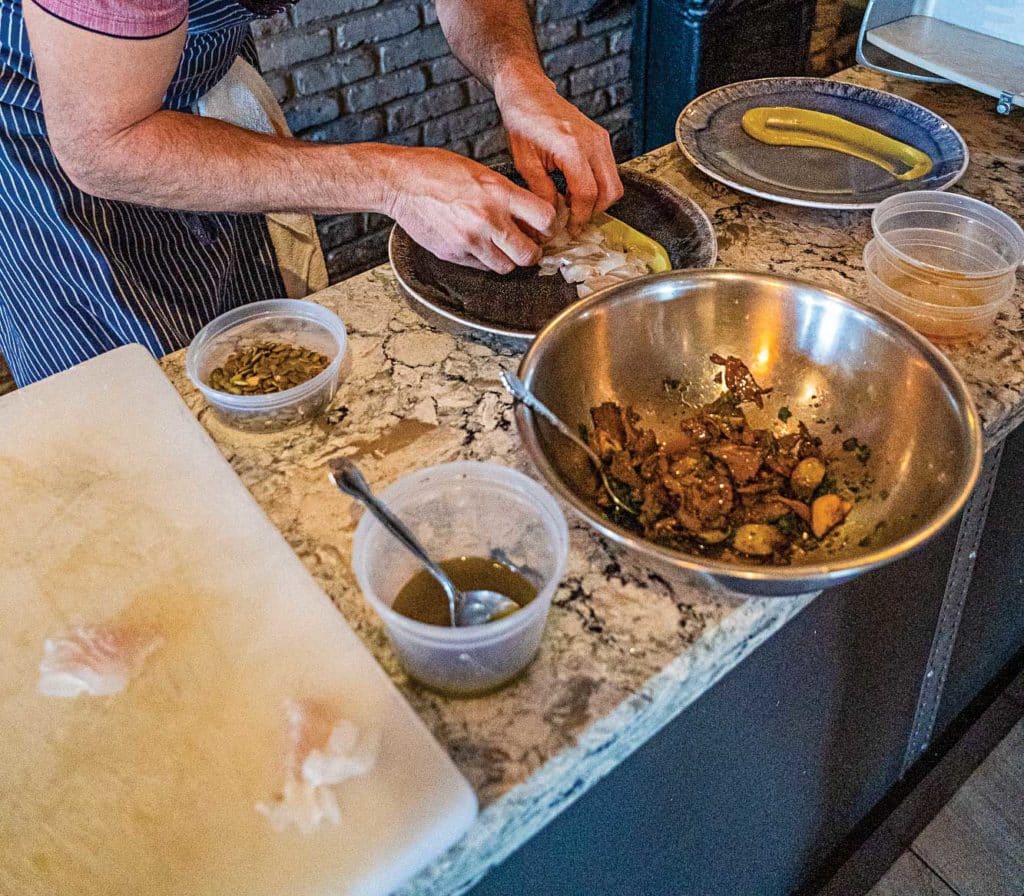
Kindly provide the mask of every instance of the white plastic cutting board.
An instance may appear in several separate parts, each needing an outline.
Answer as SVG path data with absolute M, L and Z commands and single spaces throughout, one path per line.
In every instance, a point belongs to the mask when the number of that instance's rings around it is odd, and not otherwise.
M 146 351 L 127 346 L 0 400 L 0 894 L 7 896 L 306 896 L 384 894 L 460 838 L 476 814 L 472 790 L 250 496 Z M 289 697 L 328 699 L 363 729 L 380 726 L 383 746 L 374 771 L 337 787 L 343 822 L 308 835 L 274 832 L 253 807 L 279 789 L 284 735 L 282 704 Z M 35 692 L 43 640 L 77 622 L 101 622 L 117 615 L 160 627 L 168 640 L 123 693 L 108 698 L 49 699 Z

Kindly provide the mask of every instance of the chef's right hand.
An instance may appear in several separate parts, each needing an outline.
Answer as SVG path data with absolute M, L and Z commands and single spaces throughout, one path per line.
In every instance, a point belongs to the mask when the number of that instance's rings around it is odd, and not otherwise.
M 479 163 L 445 150 L 412 148 L 396 150 L 388 177 L 391 199 L 388 212 L 416 242 L 444 260 L 471 267 L 508 274 L 518 266 L 531 266 L 540 259 L 541 248 L 529 232 L 544 237 L 550 236 L 555 220 L 555 209 L 551 204 Z

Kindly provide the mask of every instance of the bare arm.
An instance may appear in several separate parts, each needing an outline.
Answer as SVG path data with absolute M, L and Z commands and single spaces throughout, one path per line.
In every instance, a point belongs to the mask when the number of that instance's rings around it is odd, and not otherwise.
M 437 13 L 446 37 L 455 54 L 477 77 L 494 90 L 498 89 L 502 80 L 510 80 L 516 77 L 528 77 L 547 80 L 542 69 L 529 13 L 523 0 L 436 0 Z
M 475 163 L 441 150 L 413 149 L 376 144 L 328 145 L 254 133 L 219 121 L 162 109 L 162 100 L 180 58 L 185 38 L 185 25 L 165 36 L 144 40 L 123 40 L 93 33 L 65 23 L 25 0 L 24 15 L 34 56 L 51 148 L 70 179 L 83 191 L 106 198 L 172 209 L 241 212 L 294 211 L 321 213 L 366 210 L 392 215 L 422 244 L 444 258 L 464 264 L 507 271 L 534 258 L 538 248 L 516 225 L 517 220 L 543 232 L 554 218 L 550 206 Z
M 572 225 L 578 227 L 622 196 L 622 188 L 607 133 L 559 95 L 541 67 L 529 15 L 524 0 L 436 0 L 439 19 L 451 47 L 460 60 L 493 90 L 508 133 L 510 149 L 517 168 L 534 193 L 548 201 L 554 201 L 555 188 L 548 174 L 558 168 L 566 177 Z
M 71 180 L 86 192 L 113 199 L 175 209 L 242 212 L 281 210 L 320 212 L 351 210 L 385 210 L 385 178 L 372 176 L 388 169 L 395 160 L 388 147 L 371 145 L 323 146 L 251 132 L 219 121 L 161 109 L 162 100 L 180 58 L 185 36 L 185 24 L 170 34 L 147 40 L 121 40 L 77 28 L 54 18 L 30 0 L 24 0 L 24 15 L 33 49 L 51 147 Z

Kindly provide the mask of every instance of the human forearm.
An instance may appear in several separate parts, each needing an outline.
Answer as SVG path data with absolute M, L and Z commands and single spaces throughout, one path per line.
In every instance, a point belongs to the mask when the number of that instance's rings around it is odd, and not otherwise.
M 163 109 L 163 99 L 179 65 L 187 36 L 185 23 L 160 37 L 130 40 L 97 33 L 65 23 L 30 0 L 23 0 L 23 14 L 32 48 L 50 146 L 66 173 L 83 191 L 117 200 L 174 209 L 233 212 L 387 210 L 389 172 L 398 150 L 382 146 L 341 146 L 314 144 L 247 131 L 219 121 Z
M 360 210 L 388 213 L 424 246 L 446 260 L 506 272 L 520 264 L 531 264 L 540 250 L 527 233 L 546 233 L 555 218 L 554 207 L 477 163 L 443 150 L 366 144 L 328 145 L 252 133 L 215 120 L 163 109 L 163 100 L 181 59 L 186 37 L 185 23 L 158 38 L 131 40 L 93 33 L 52 16 L 30 0 L 23 0 L 23 13 L 33 50 L 50 145 L 67 174 L 85 191 L 117 200 L 171 209 L 242 212 L 293 211 L 331 213 Z
M 494 90 L 500 105 L 502 93 L 529 84 L 551 86 L 541 67 L 531 21 L 526 5 L 522 0 L 436 0 L 438 17 L 453 52 L 475 75 Z
M 116 134 L 54 149 L 70 177 L 85 192 L 115 200 L 182 210 L 242 212 L 294 211 L 324 213 L 365 210 L 387 213 L 394 198 L 391 172 L 403 149 L 379 144 L 328 145 L 255 133 L 212 119 L 163 110 Z
M 558 168 L 564 176 L 570 208 L 570 227 L 580 228 L 595 212 L 604 210 L 623 194 L 607 133 L 559 95 L 541 67 L 528 10 L 523 0 L 436 0 L 439 19 L 453 51 L 467 67 L 492 88 L 508 135 L 509 145 L 516 167 L 534 193 L 550 203 L 556 200 L 556 188 L 548 173 Z
M 252 133 L 215 120 L 168 112 L 160 112 L 103 142 L 85 141 L 93 150 L 64 150 L 64 166 L 77 185 L 86 192 L 120 201 L 181 210 L 244 212 L 295 211 L 318 213 L 373 211 L 393 216 L 416 239 L 446 260 L 508 273 L 518 264 L 533 264 L 540 250 L 517 226 L 520 220 L 539 233 L 549 230 L 555 209 L 483 166 L 444 150 L 369 144 L 338 145 L 316 144 Z

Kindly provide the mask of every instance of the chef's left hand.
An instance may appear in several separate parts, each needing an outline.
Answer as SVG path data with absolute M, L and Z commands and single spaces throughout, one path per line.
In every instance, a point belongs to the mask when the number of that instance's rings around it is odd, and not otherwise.
M 551 204 L 555 201 L 556 189 L 548 173 L 559 169 L 565 177 L 570 214 L 569 229 L 578 230 L 597 213 L 603 211 L 622 196 L 623 192 L 608 133 L 558 94 L 552 82 L 541 73 L 495 79 L 494 91 L 508 136 L 510 150 L 516 167 L 533 193 Z

